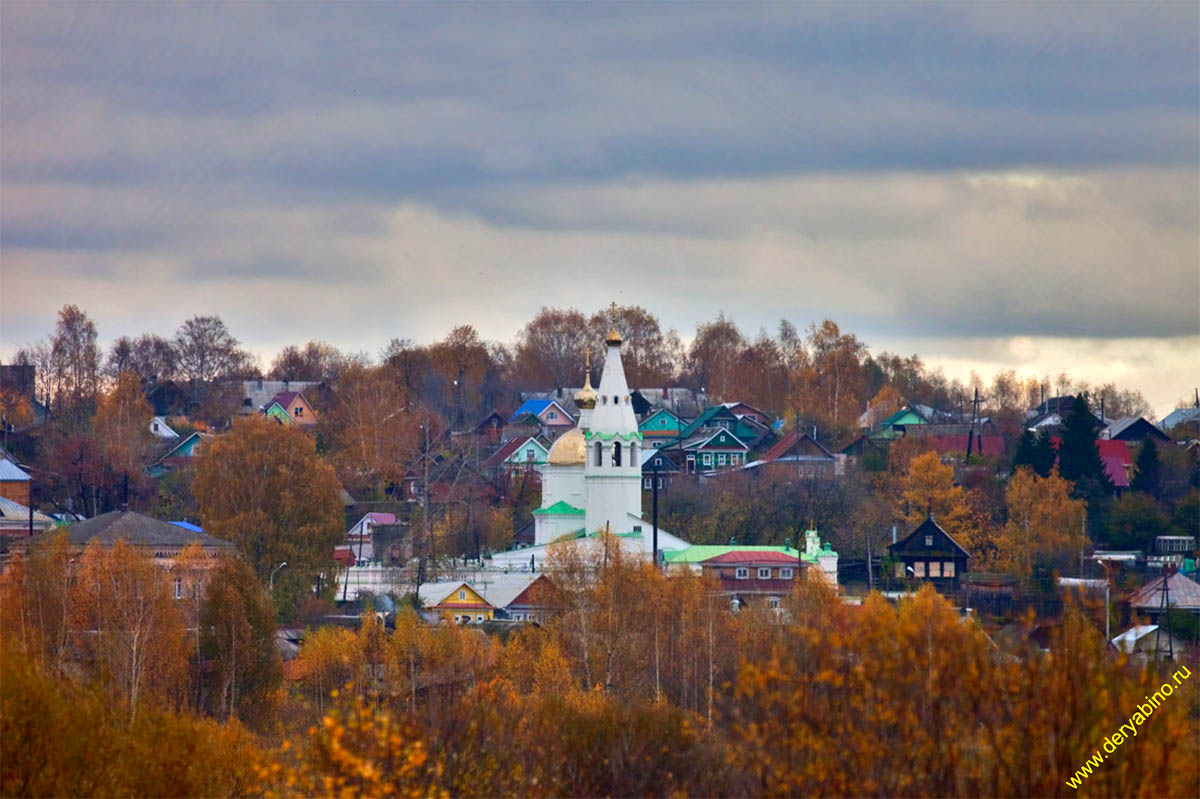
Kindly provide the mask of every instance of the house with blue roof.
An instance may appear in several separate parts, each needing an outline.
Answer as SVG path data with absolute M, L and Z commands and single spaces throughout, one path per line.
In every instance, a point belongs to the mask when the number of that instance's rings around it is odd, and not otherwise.
M 509 424 L 515 424 L 527 416 L 535 417 L 543 428 L 548 438 L 553 439 L 562 433 L 575 427 L 576 421 L 563 405 L 554 399 L 536 398 L 526 399 L 509 418 Z

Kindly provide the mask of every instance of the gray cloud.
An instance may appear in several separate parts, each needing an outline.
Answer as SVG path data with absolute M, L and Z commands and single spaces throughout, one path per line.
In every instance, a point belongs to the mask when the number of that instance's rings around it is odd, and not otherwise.
M 986 361 L 1018 336 L 1050 341 L 1193 340 L 1200 330 L 1198 5 L 1190 4 L 1082 6 L 997 4 L 556 5 L 376 4 L 8 4 L 0 19 L 0 342 L 6 349 L 45 333 L 59 304 L 77 301 L 99 318 L 104 335 L 171 329 L 192 312 L 220 312 L 242 338 L 265 350 L 315 335 L 354 349 L 378 349 L 392 334 L 431 339 L 463 319 L 505 339 L 542 303 L 596 307 L 613 299 L 644 303 L 686 334 L 702 319 L 726 309 L 751 332 L 786 315 L 800 323 L 831 315 L 872 342 L 922 341 L 953 360 L 962 341 Z

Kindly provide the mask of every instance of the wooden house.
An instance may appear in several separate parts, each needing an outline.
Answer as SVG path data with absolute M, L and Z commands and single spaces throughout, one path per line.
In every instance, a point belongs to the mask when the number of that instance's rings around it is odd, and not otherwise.
M 749 447 L 729 430 L 718 429 L 683 442 L 686 470 L 690 473 L 718 471 L 724 469 L 743 466 Z
M 173 440 L 173 445 L 147 467 L 146 472 L 148 476 L 157 479 L 174 469 L 191 466 L 195 458 L 200 455 L 206 443 L 216 438 L 213 434 L 194 432 L 178 440 Z
M 495 607 L 465 581 L 448 581 L 421 585 L 418 592 L 418 597 L 426 608 L 434 613 L 444 621 L 459 624 L 475 624 L 494 619 Z
M 639 429 L 645 442 L 678 438 L 685 426 L 683 420 L 667 409 L 654 409 L 639 424 Z
M 516 423 L 527 414 L 535 416 L 544 428 L 548 437 L 552 439 L 565 432 L 575 427 L 575 419 L 562 403 L 555 399 L 536 398 L 526 400 L 513 414 L 508 421 L 512 423 Z
M 843 459 L 834 454 L 806 433 L 792 431 L 786 434 L 759 459 L 746 464 L 744 469 L 758 471 L 787 471 L 794 474 L 797 479 L 830 479 L 844 474 Z
M 889 546 L 889 553 L 895 561 L 893 578 L 931 583 L 941 589 L 957 589 L 962 577 L 967 571 L 969 554 L 943 529 L 932 518 L 928 518 L 905 538 Z
M 7 458 L 0 458 L 0 496 L 25 506 L 31 505 L 31 485 L 32 479 L 30 475 Z
M 316 413 L 301 391 L 277 393 L 268 404 L 264 410 L 266 416 L 281 422 L 296 423 L 305 426 L 314 426 L 317 422 Z

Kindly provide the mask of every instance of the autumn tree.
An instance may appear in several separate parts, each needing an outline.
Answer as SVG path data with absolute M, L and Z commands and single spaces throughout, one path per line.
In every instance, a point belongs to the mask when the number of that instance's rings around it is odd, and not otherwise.
M 174 378 L 177 366 L 177 353 L 174 345 L 171 341 L 153 334 L 144 334 L 134 339 L 124 335 L 118 338 L 111 344 L 105 364 L 104 372 L 107 377 L 114 379 L 123 372 L 132 372 L 145 384 L 170 380 Z
M 1147 493 L 1130 491 L 1113 500 L 1105 519 L 1103 534 L 1108 544 L 1115 548 L 1146 551 L 1152 548 L 1155 538 L 1167 532 L 1168 518 L 1157 501 Z M 1197 528 L 1193 527 L 1189 535 L 1194 535 Z
M 207 534 L 235 542 L 260 580 L 266 583 L 269 573 L 283 562 L 289 564 L 276 581 L 276 591 L 293 600 L 310 589 L 319 576 L 328 587 L 333 568 L 331 552 L 344 533 L 339 483 L 333 469 L 318 456 L 313 438 L 296 425 L 281 425 L 262 416 L 237 420 L 231 432 L 214 441 L 201 458 L 192 484 Z
M 703 388 L 714 401 L 720 402 L 731 398 L 731 394 L 736 388 L 734 379 L 738 361 L 746 345 L 744 337 L 734 321 L 721 312 L 715 321 L 698 325 L 695 337 L 689 349 L 687 363 L 693 380 L 699 388 Z
M 73 594 L 72 556 L 66 533 L 61 531 L 29 548 L 25 556 L 14 558 L 0 575 L 0 635 L 9 645 L 21 649 L 21 657 L 39 662 L 52 673 L 60 673 L 67 663 L 71 642 L 71 601 Z
M 682 345 L 675 330 L 663 331 L 657 318 L 648 310 L 640 306 L 618 306 L 614 304 L 593 314 L 588 323 L 588 343 L 595 352 L 603 352 L 603 340 L 612 326 L 622 335 L 622 360 L 629 386 L 633 388 L 664 385 L 678 373 L 683 359 Z M 598 374 L 592 384 L 598 384 Z
M 217 381 L 249 376 L 257 370 L 252 366 L 253 359 L 240 345 L 220 318 L 215 316 L 195 316 L 185 321 L 176 332 L 173 343 L 180 377 L 189 382 L 192 403 L 201 415 L 213 419 L 230 415 L 237 400 L 214 383 Z
M 73 304 L 60 309 L 55 330 L 50 339 L 49 367 L 53 372 L 57 389 L 54 400 L 58 414 L 76 425 L 90 416 L 99 387 L 101 357 L 95 325 L 83 310 Z
M 131 370 L 119 373 L 112 391 L 102 396 L 92 420 L 92 433 L 99 446 L 101 456 L 114 478 L 127 486 L 132 482 L 136 490 L 138 483 L 143 481 L 143 470 L 153 443 L 149 427 L 154 411 L 146 400 L 138 377 Z
M 900 487 L 900 495 L 897 511 L 902 515 L 910 529 L 930 517 L 974 557 L 986 562 L 993 557 L 995 532 L 972 506 L 962 487 L 955 485 L 953 467 L 942 463 L 938 453 L 930 451 L 912 458 Z
M 425 421 L 421 410 L 413 405 L 412 398 L 397 382 L 394 370 L 389 367 L 366 367 L 355 364 L 346 368 L 339 377 L 332 403 L 321 416 L 320 425 L 333 463 L 347 486 L 366 490 L 371 496 L 382 497 L 388 486 L 402 481 L 405 472 L 414 462 L 419 452 L 420 425 Z
M 528 384 L 536 387 L 551 386 L 558 389 L 582 383 L 585 348 L 590 346 L 596 352 L 600 340 L 595 337 L 582 313 L 573 308 L 564 309 L 544 307 L 518 332 L 515 353 L 518 371 Z
M 16 391 L 8 388 L 0 388 L 0 430 L 6 430 L 14 428 L 19 428 L 32 423 L 35 419 L 34 409 L 30 400 Z
M 469 409 L 472 413 L 483 400 L 483 386 L 491 364 L 488 346 L 479 336 L 472 325 L 462 325 L 453 329 L 445 338 L 429 347 L 429 355 L 432 372 L 439 378 L 444 404 L 453 410 L 450 417 L 456 425 L 461 425 Z
M 1043 479 L 1027 467 L 1021 467 L 1014 475 L 1005 494 L 1008 520 L 1003 532 L 1001 547 L 1006 563 L 1027 576 L 1031 574 L 1035 565 L 1042 564 L 1062 567 L 1074 560 L 1087 542 L 1083 530 L 1086 507 L 1084 501 L 1071 498 L 1071 484 L 1059 476 L 1056 470 Z
M 128 702 L 130 717 L 134 717 L 142 699 L 174 704 L 185 696 L 187 641 L 184 620 L 172 596 L 166 572 L 145 553 L 120 540 L 108 548 L 93 542 L 84 550 L 71 598 L 72 629 L 87 632 L 76 639 L 98 674 L 108 675 L 115 692 Z
M 869 390 L 864 362 L 867 347 L 852 334 L 842 332 L 838 325 L 828 318 L 819 325 L 809 325 L 807 336 L 809 359 L 793 379 L 794 391 L 794 406 L 804 415 L 811 416 L 836 430 L 848 427 L 856 421 Z
M 342 370 L 352 363 L 360 363 L 364 359 L 348 356 L 326 342 L 311 340 L 302 348 L 291 345 L 287 346 L 276 356 L 267 374 L 273 380 L 314 381 L 333 380 L 339 377 Z
M 276 611 L 273 603 L 251 569 L 240 557 L 224 557 L 208 578 L 199 612 L 200 643 L 199 650 L 210 667 L 206 675 L 206 704 L 214 714 L 221 718 L 233 716 L 258 726 L 262 725 L 270 713 L 275 693 L 282 679 L 282 668 L 275 641 Z

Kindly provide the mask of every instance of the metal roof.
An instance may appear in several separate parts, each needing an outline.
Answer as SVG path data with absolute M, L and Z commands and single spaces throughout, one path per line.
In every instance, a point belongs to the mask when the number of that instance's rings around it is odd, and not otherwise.
M 31 477 L 14 463 L 6 458 L 0 458 L 0 481 L 30 481 Z

